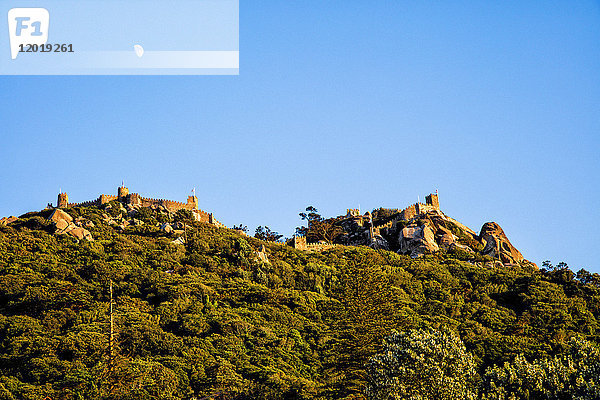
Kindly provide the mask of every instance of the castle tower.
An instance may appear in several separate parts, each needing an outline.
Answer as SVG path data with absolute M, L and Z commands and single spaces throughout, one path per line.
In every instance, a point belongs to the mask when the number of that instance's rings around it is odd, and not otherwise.
M 294 239 L 294 247 L 299 250 L 305 250 L 309 247 L 307 247 L 306 237 L 299 236 L 295 236 Z
M 360 215 L 360 210 L 358 209 L 347 209 L 347 212 L 346 217 L 356 217 Z
M 431 206 L 435 208 L 433 209 L 439 210 L 439 201 L 437 191 L 436 194 L 431 194 L 427 196 L 426 197 L 426 204 Z
M 68 205 L 68 196 L 66 192 L 62 193 L 59 193 L 58 196 L 57 204 L 57 208 L 66 208 Z
M 140 206 L 142 205 L 142 201 L 140 195 L 136 193 L 133 193 L 129 195 L 130 204 L 134 206 Z
M 196 196 L 194 195 L 192 196 L 188 196 L 187 201 L 187 209 L 197 210 L 198 208 L 198 200 Z
M 129 194 L 129 189 L 123 185 L 118 188 L 118 200 L 121 201 L 125 200 L 126 198 Z

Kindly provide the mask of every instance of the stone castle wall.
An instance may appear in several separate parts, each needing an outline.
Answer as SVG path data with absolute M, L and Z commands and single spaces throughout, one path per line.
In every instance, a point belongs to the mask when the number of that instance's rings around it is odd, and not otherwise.
M 417 215 L 417 211 L 416 204 L 414 204 L 410 206 L 401 211 L 400 215 L 400 219 L 405 221 L 410 219 Z
M 347 209 L 346 217 L 356 217 L 360 215 L 360 210 L 358 209 Z
M 437 194 L 437 190 L 436 189 L 436 194 L 430 194 L 426 196 L 426 205 L 432 206 L 434 209 L 439 210 L 439 199 Z
M 400 219 L 405 221 L 409 220 L 422 213 L 425 213 L 431 211 L 439 211 L 439 199 L 437 194 L 431 194 L 426 196 L 426 203 L 416 203 L 406 208 L 400 212 Z
M 318 252 L 333 248 L 339 246 L 338 244 L 320 243 L 307 243 L 306 237 L 299 236 L 295 236 L 293 240 L 295 249 L 306 251 L 313 251 Z
M 118 187 L 118 196 L 102 194 L 94 200 L 77 203 L 69 203 L 67 193 L 60 193 L 58 196 L 57 208 L 99 206 L 115 200 L 134 206 L 145 207 L 151 207 L 155 208 L 162 207 L 171 212 L 176 212 L 181 209 L 191 211 L 194 217 L 198 221 L 208 223 L 221 227 L 225 226 L 214 218 L 212 213 L 208 213 L 202 210 L 198 209 L 198 202 L 197 197 L 189 195 L 186 203 L 165 199 L 144 198 L 137 193 L 130 193 L 128 188 L 122 186 Z

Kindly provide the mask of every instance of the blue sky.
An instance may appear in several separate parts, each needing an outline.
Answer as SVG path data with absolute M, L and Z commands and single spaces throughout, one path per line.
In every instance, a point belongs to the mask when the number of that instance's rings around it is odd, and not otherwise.
M 130 189 L 146 196 L 184 200 L 195 185 L 201 206 L 226 224 L 266 225 L 289 236 L 300 222 L 297 214 L 308 205 L 314 205 L 325 215 L 337 215 L 349 208 L 404 207 L 438 188 L 443 211 L 478 231 L 485 221 L 497 221 L 526 258 L 538 263 L 546 259 L 567 262 L 571 268 L 600 272 L 598 257 L 600 202 L 600 1 L 512 2 L 379 2 L 347 1 L 264 1 L 240 4 L 240 76 L 177 77 L 0 77 L 0 216 L 17 215 L 55 201 L 59 187 L 68 192 L 72 202 L 114 193 L 123 178 Z

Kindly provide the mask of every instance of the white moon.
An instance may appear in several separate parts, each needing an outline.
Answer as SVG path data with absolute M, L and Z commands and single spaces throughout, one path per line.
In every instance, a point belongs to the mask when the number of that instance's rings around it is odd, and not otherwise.
M 144 50 L 142 46 L 137 44 L 135 46 L 134 44 L 134 49 L 137 56 L 140 58 L 143 56 L 144 52 Z

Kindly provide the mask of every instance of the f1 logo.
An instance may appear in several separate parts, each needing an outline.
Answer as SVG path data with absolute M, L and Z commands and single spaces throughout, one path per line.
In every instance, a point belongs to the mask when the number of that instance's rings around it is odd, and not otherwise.
M 8 15 L 8 23 L 10 40 L 11 54 L 12 60 L 16 59 L 18 54 L 21 49 L 21 45 L 26 45 L 31 44 L 42 45 L 46 43 L 48 39 L 49 21 L 49 13 L 47 9 L 43 8 L 14 8 L 9 10 Z

